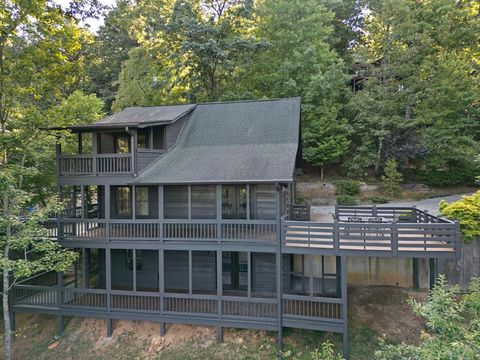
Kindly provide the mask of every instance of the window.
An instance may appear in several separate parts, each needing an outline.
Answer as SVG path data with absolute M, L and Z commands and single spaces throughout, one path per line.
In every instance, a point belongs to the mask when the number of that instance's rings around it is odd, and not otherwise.
M 216 186 L 206 185 L 204 186 L 191 186 L 191 219 L 216 219 Z
M 248 285 L 248 258 L 246 252 L 222 252 L 222 277 L 223 289 L 226 295 L 245 296 L 244 292 L 247 291 Z
M 147 187 L 136 187 L 135 190 L 136 212 L 136 217 L 148 217 L 149 215 L 149 188 Z
M 139 129 L 137 132 L 137 148 L 140 149 L 146 149 L 150 148 L 150 129 Z
M 222 185 L 222 219 L 246 219 L 246 214 L 247 194 L 245 185 Z
M 274 186 L 269 184 L 265 185 L 250 185 L 250 215 L 252 219 L 274 220 L 276 217 L 277 206 L 276 205 L 276 190 Z
M 129 153 L 130 151 L 130 138 L 128 134 L 115 134 L 114 137 L 114 153 Z
M 165 149 L 165 126 L 157 126 L 153 127 L 153 148 L 156 149 Z
M 130 218 L 132 214 L 132 203 L 131 188 L 127 186 L 116 186 L 118 187 L 113 187 L 114 201 L 112 201 L 113 210 L 113 214 L 114 218 Z
M 167 219 L 188 219 L 188 186 L 178 186 L 164 186 L 164 217 Z
M 142 250 L 135 250 L 135 255 L 136 271 L 142 271 L 143 267 L 143 257 Z M 129 271 L 133 271 L 134 255 L 134 250 L 130 249 L 127 249 L 126 252 L 127 252 L 126 256 L 127 262 L 127 270 Z

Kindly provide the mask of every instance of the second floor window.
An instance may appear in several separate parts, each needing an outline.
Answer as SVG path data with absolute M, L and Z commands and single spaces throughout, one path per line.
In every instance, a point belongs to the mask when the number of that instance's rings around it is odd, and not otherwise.
M 132 205 L 131 188 L 127 186 L 119 186 L 114 188 L 115 190 L 115 198 L 113 203 L 114 207 L 114 211 L 113 213 L 116 218 L 128 218 L 132 216 Z
M 147 149 L 151 148 L 150 143 L 150 129 L 139 129 L 137 133 L 137 148 L 140 149 Z
M 149 191 L 148 187 L 136 187 L 135 195 L 136 205 L 136 216 L 139 217 L 147 217 L 150 215 L 149 212 Z
M 143 257 L 142 250 L 135 250 L 135 255 L 136 271 L 142 271 L 143 267 Z M 127 270 L 129 271 L 133 271 L 134 257 L 134 251 L 131 249 L 127 249 L 127 257 L 126 255 L 127 261 Z

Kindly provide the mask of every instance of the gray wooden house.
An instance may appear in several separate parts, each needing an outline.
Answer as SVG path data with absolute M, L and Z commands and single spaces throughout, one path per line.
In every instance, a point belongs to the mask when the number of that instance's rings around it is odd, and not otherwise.
M 459 232 L 457 224 L 413 208 L 369 207 L 337 207 L 333 222 L 323 223 L 298 220 L 299 209 L 294 205 L 294 175 L 299 144 L 300 98 L 129 108 L 90 125 L 68 127 L 69 131 L 79 136 L 75 154 L 64 154 L 57 145 L 58 191 L 67 204 L 65 212 L 47 223 L 51 235 L 64 246 L 76 249 L 80 254 L 80 259 L 69 273 L 43 274 L 17 284 L 12 291 L 12 312 L 37 312 L 57 315 L 57 332 L 62 333 L 64 316 L 80 316 L 104 318 L 111 336 L 113 318 L 157 321 L 163 334 L 166 323 L 181 323 L 217 326 L 219 340 L 224 327 L 252 328 L 278 331 L 280 346 L 283 326 L 343 333 L 345 355 L 348 356 L 347 325 L 347 256 L 364 256 L 426 258 L 455 257 L 458 252 Z

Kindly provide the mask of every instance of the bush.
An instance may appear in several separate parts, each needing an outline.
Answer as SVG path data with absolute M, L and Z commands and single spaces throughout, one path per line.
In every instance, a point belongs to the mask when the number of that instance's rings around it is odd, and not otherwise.
M 379 204 L 383 204 L 388 203 L 389 199 L 386 197 L 382 195 L 373 195 L 375 196 L 371 196 L 369 199 L 371 202 Z
M 360 182 L 353 180 L 338 180 L 340 181 L 335 181 L 334 184 L 336 187 L 336 195 L 344 195 L 353 196 L 351 197 L 358 195 L 360 192 Z
M 463 241 L 468 242 L 480 237 L 480 191 L 478 191 L 474 194 L 469 196 L 464 196 L 459 200 L 450 204 L 443 200 L 439 204 L 441 214 L 451 219 L 454 219 L 459 221 L 461 229 Z
M 443 168 L 438 168 L 428 167 L 425 169 L 419 171 L 419 175 L 424 183 L 430 186 L 434 186 L 443 187 L 461 185 L 474 185 L 476 176 L 478 173 L 478 166 L 474 163 L 465 161 L 454 164 L 450 164 L 450 166 Z
M 357 205 L 357 201 L 356 197 L 348 195 L 337 195 L 336 197 L 336 201 L 338 205 L 342 205 L 351 206 Z

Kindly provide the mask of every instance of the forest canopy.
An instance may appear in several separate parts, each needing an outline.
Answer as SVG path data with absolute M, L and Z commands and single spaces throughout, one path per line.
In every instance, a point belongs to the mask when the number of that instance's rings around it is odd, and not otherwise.
M 473 161 L 480 152 L 480 80 L 480 6 L 477 1 L 441 0 L 257 0 L 120 0 L 111 8 L 102 7 L 98 1 L 79 1 L 66 10 L 52 1 L 10 1 L 0 4 L 0 118 L 2 127 L 1 146 L 10 149 L 10 163 L 22 162 L 39 170 L 25 183 L 39 198 L 53 190 L 54 177 L 53 151 L 54 137 L 42 132 L 41 127 L 93 122 L 103 115 L 133 106 L 301 96 L 303 157 L 307 163 L 320 170 L 354 178 L 381 177 L 387 160 L 394 159 L 406 179 L 442 186 L 474 183 L 479 164 Z M 93 16 L 101 18 L 104 23 L 95 34 L 81 21 Z M 61 133 L 62 142 L 69 137 Z

